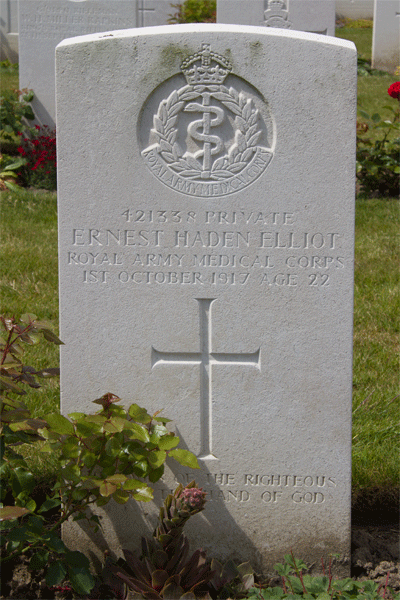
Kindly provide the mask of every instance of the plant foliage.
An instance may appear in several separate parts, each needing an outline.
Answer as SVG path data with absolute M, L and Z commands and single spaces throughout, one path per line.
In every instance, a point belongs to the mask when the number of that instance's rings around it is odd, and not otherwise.
M 122 505 L 131 498 L 146 502 L 153 498 L 152 490 L 145 479 L 153 483 L 159 480 L 164 471 L 164 464 L 168 455 L 184 466 L 199 468 L 196 457 L 189 451 L 177 448 L 180 439 L 165 426 L 170 420 L 157 414 L 152 416 L 135 403 L 126 409 L 118 405 L 119 398 L 110 392 L 93 402 L 101 407 L 95 414 L 73 413 L 68 418 L 56 413 L 48 415 L 45 419 L 32 419 L 29 410 L 19 397 L 26 394 L 25 386 L 33 388 L 40 387 L 37 378 L 58 375 L 58 369 L 37 370 L 23 364 L 24 344 L 36 344 L 42 335 L 47 341 L 57 344 L 62 343 L 45 322 L 39 321 L 34 314 L 22 315 L 20 323 L 10 318 L 0 317 L 3 333 L 0 342 L 1 359 L 0 466 L 1 487 L 0 528 L 3 532 L 1 562 L 29 552 L 31 569 L 46 568 L 46 583 L 50 586 L 59 585 L 67 575 L 74 590 L 81 594 L 87 594 L 94 587 L 94 578 L 90 572 L 88 559 L 80 552 L 69 550 L 56 533 L 60 525 L 69 518 L 76 520 L 86 519 L 97 529 L 101 524 L 98 515 L 87 517 L 86 508 L 91 505 L 103 506 L 112 499 Z M 24 444 L 33 444 L 42 441 L 40 451 L 58 453 L 60 468 L 50 496 L 38 507 L 32 496 L 36 480 L 23 456 L 15 451 L 15 447 Z M 45 512 L 59 507 L 59 517 L 51 527 L 46 525 Z
M 282 581 L 282 587 L 252 587 L 246 596 L 247 600 L 350 600 L 380 600 L 384 597 L 388 600 L 400 600 L 400 594 L 395 594 L 387 586 L 387 578 L 385 585 L 380 585 L 373 581 L 358 581 L 348 578 L 334 581 L 331 571 L 331 558 L 327 574 L 322 560 L 323 576 L 312 576 L 303 572 L 308 570 L 307 565 L 301 560 L 294 558 L 293 553 L 284 556 L 284 563 L 277 563 L 274 568 L 280 576 Z
M 400 165 L 399 161 L 400 147 L 400 119 L 399 102 L 397 98 L 397 107 L 385 106 L 384 108 L 390 110 L 392 114 L 392 118 L 383 120 L 378 112 L 371 116 L 363 110 L 359 111 L 363 121 L 357 122 L 357 175 L 362 193 L 368 196 L 376 194 L 383 196 L 398 196 L 400 177 Z M 367 133 L 373 131 L 380 133 L 378 137 L 373 142 Z
M 172 24 L 192 23 L 207 22 L 212 23 L 216 22 L 216 0 L 184 0 L 183 4 L 171 4 L 172 8 L 176 9 L 176 13 L 175 13 L 169 17 L 168 22 Z
M 132 593 L 134 598 L 165 599 L 197 599 L 208 600 L 219 597 L 228 599 L 234 582 L 236 592 L 246 592 L 254 583 L 253 572 L 248 562 L 238 566 L 232 561 L 228 561 L 225 566 L 215 560 L 207 561 L 206 552 L 200 549 L 190 555 L 188 538 L 183 534 L 183 527 L 190 517 L 202 511 L 205 505 L 205 494 L 193 481 L 185 487 L 178 485 L 173 494 L 169 494 L 160 510 L 158 524 L 153 534 L 153 540 L 142 539 L 142 552 L 140 560 L 131 550 L 124 550 L 125 561 L 120 558 L 116 564 L 107 558 L 102 578 L 104 582 L 99 585 L 93 598 L 111 597 L 110 590 L 120 599 L 126 598 L 126 590 L 120 586 L 123 582 Z
M 15 141 L 15 136 L 28 127 L 24 120 L 34 120 L 34 115 L 30 103 L 34 96 L 33 90 L 24 89 L 22 90 L 6 90 L 1 94 L 0 101 L 0 121 L 1 125 L 0 132 L 0 139 L 8 141 Z

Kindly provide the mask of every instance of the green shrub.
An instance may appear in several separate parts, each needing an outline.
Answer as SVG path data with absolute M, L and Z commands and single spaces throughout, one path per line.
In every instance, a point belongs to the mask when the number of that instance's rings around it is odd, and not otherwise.
M 19 133 L 27 129 L 27 125 L 23 120 L 34 120 L 34 115 L 30 103 L 34 97 L 33 90 L 24 89 L 22 90 L 6 90 L 1 94 L 0 101 L 0 124 L 1 122 L 0 137 L 1 141 L 15 142 Z
M 21 144 L 17 149 L 24 161 L 24 163 L 18 174 L 24 186 L 48 190 L 56 190 L 57 186 L 56 138 L 55 130 L 52 130 L 46 126 L 39 127 L 38 125 L 31 129 L 28 136 L 21 137 Z
M 322 561 L 323 576 L 312 576 L 302 572 L 308 570 L 307 565 L 301 560 L 294 558 L 293 553 L 284 556 L 284 563 L 278 563 L 274 568 L 282 579 L 282 587 L 253 588 L 248 591 L 247 600 L 363 600 L 382 600 L 382 598 L 399 600 L 400 594 L 395 595 L 387 585 L 380 585 L 373 581 L 357 581 L 350 578 L 339 580 L 334 580 L 331 573 L 331 558 L 330 560 L 327 574 Z
M 48 586 L 55 586 L 61 583 L 67 575 L 75 591 L 85 595 L 94 587 L 94 579 L 90 572 L 88 559 L 82 553 L 69 550 L 59 537 L 58 530 L 61 524 L 71 517 L 75 520 L 85 519 L 97 529 L 101 524 L 98 515 L 87 516 L 86 509 L 91 505 L 104 506 L 112 499 L 122 505 L 132 498 L 145 502 L 152 500 L 152 489 L 143 479 L 154 483 L 162 477 L 167 456 L 192 469 L 199 468 L 196 457 L 189 451 L 177 448 L 180 439 L 164 427 L 170 419 L 150 414 L 144 409 L 133 403 L 127 410 L 116 404 L 120 398 L 109 393 L 93 402 L 102 408 L 94 414 L 72 413 L 69 419 L 57 413 L 48 415 L 43 419 L 32 419 L 28 409 L 18 396 L 26 394 L 25 385 L 34 388 L 40 387 L 37 378 L 58 374 L 58 369 L 35 369 L 22 363 L 24 344 L 36 344 L 41 336 L 57 345 L 62 343 L 49 328 L 47 323 L 39 321 L 34 315 L 25 314 L 19 323 L 12 318 L 0 317 L 2 332 L 0 340 L 0 385 L 1 393 L 0 416 L 0 471 L 1 485 L 0 530 L 7 535 L 2 536 L 0 563 L 29 553 L 31 570 L 47 568 L 45 579 Z M 32 495 L 35 479 L 24 457 L 14 449 L 22 444 L 35 444 L 45 442 L 38 450 L 59 455 L 59 469 L 49 497 L 38 507 Z M 46 523 L 45 512 L 59 507 L 58 519 L 50 526 Z
M 171 7 L 177 9 L 175 14 L 169 18 L 168 22 L 172 24 L 193 23 L 205 22 L 212 23 L 216 23 L 216 0 L 186 0 L 181 4 L 171 4 Z
M 397 196 L 399 190 L 400 174 L 399 154 L 400 150 L 400 124 L 399 93 L 400 81 L 390 86 L 388 92 L 397 102 L 397 107 L 389 106 L 383 107 L 391 112 L 391 118 L 383 120 L 378 112 L 371 116 L 363 110 L 359 111 L 363 121 L 357 123 L 357 175 L 361 192 L 368 196 L 378 194 L 382 196 Z M 370 136 L 371 131 L 375 133 L 373 141 Z

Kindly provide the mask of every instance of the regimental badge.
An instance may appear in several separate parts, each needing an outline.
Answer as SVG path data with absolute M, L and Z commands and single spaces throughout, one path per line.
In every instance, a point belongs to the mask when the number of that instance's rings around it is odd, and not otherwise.
M 150 170 L 162 183 L 179 192 L 199 197 L 218 197 L 236 192 L 251 184 L 261 176 L 273 157 L 272 144 L 268 141 L 273 138 L 273 122 L 265 101 L 257 90 L 243 80 L 231 74 L 232 66 L 227 58 L 213 52 L 209 44 L 203 44 L 201 50 L 188 58 L 180 65 L 187 84 L 180 87 L 169 82 L 155 90 L 153 103 L 159 107 L 153 117 L 153 126 L 142 125 L 141 131 L 143 159 Z M 224 85 L 228 77 L 232 85 Z M 176 79 L 184 81 L 180 74 Z

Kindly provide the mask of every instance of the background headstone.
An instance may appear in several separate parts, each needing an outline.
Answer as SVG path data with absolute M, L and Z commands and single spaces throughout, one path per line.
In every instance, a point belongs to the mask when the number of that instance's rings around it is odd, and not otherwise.
M 55 123 L 55 47 L 63 39 L 87 34 L 142 26 L 167 24 L 168 15 L 174 12 L 168 0 L 19 0 L 19 38 L 20 88 L 33 89 L 35 96 L 32 105 L 38 123 L 53 127 Z
M 400 3 L 396 0 L 375 0 L 374 9 L 373 31 L 372 52 L 372 66 L 374 68 L 394 73 L 395 69 L 400 65 Z
M 217 22 L 270 27 L 303 31 L 333 36 L 335 35 L 335 0 L 330 0 L 217 0 Z
M 374 4 L 374 0 L 335 0 L 336 13 L 338 17 L 343 17 L 353 19 L 373 19 Z
M 138 19 L 137 26 L 142 27 L 164 25 L 168 24 L 169 18 L 177 11 L 170 5 L 174 3 L 173 0 L 137 0 L 138 4 Z
M 14 63 L 18 61 L 18 0 L 0 0 L 0 61 L 8 60 Z
M 105 548 L 138 547 L 140 534 L 151 533 L 163 497 L 178 484 L 194 479 L 208 491 L 207 509 L 188 524 L 187 533 L 193 543 L 220 559 L 250 560 L 255 568 L 267 571 L 290 550 L 310 563 L 337 551 L 342 555 L 342 573 L 348 569 L 350 520 L 353 261 L 356 86 L 356 51 L 352 43 L 334 38 L 268 28 L 221 25 L 178 25 L 87 36 L 62 42 L 57 49 L 57 85 L 60 312 L 62 413 L 93 410 L 92 401 L 108 391 L 117 394 L 128 404 L 136 401 L 151 413 L 164 408 L 164 415 L 174 419 L 182 444 L 196 454 L 203 469 L 196 472 L 171 464 L 155 493 L 154 503 L 105 506 L 104 534 L 96 537 L 77 522 L 65 528 L 65 543 L 101 556 Z

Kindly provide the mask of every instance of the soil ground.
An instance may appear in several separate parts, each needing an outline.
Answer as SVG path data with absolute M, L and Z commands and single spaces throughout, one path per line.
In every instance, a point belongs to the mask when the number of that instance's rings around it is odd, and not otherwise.
M 384 587 L 386 583 L 393 591 L 400 592 L 399 522 L 399 501 L 398 494 L 392 494 L 384 497 L 380 494 L 373 495 L 368 497 L 360 498 L 353 503 L 352 520 L 352 561 L 351 574 L 353 578 L 374 580 Z M 0 600 L 9 600 L 13 599 L 24 600 L 38 599 L 45 600 L 67 600 L 75 597 L 67 588 L 48 589 L 43 580 L 43 572 L 39 571 L 32 573 L 27 568 L 28 559 L 17 559 L 13 564 L 7 563 L 3 567 Z

